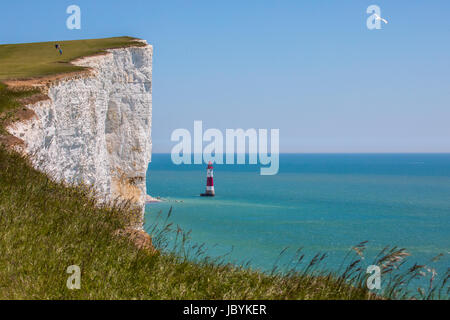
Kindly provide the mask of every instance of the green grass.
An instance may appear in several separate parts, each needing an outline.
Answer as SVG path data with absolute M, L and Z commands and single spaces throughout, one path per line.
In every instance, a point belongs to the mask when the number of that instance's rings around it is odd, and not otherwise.
M 41 92 L 37 89 L 24 89 L 10 90 L 7 86 L 0 82 L 0 136 L 8 134 L 5 129 L 5 123 L 10 121 L 14 121 L 14 117 L 16 113 L 15 110 L 21 107 L 21 103 L 17 100 L 24 98 L 32 96 Z
M 31 96 L 40 92 L 38 89 L 27 89 L 29 90 L 24 89 L 12 90 L 2 83 L 0 83 L 0 113 L 6 111 L 16 109 L 22 105 L 16 100 L 23 98 Z
M 125 239 L 113 235 L 115 231 L 125 226 L 130 209 L 125 206 L 96 207 L 87 188 L 66 186 L 52 182 L 45 174 L 35 171 L 26 161 L 16 154 L 0 149 L 0 256 L 0 299 L 68 299 L 72 298 L 101 299 L 145 298 L 152 299 L 192 299 L 319 298 L 368 298 L 368 291 L 350 287 L 329 279 L 270 276 L 246 269 L 205 261 L 194 263 L 170 253 L 152 255 L 138 249 Z M 66 286 L 66 268 L 71 265 L 80 265 L 82 272 L 82 289 L 69 291 Z
M 102 53 L 105 49 L 132 46 L 139 46 L 143 44 L 130 37 L 115 37 L 113 38 L 67 41 L 60 41 L 20 44 L 10 44 L 0 45 L 0 80 L 13 79 L 22 79 L 45 76 L 82 70 L 82 67 L 72 65 L 68 62 L 78 58 Z M 55 48 L 56 43 L 60 44 L 64 54 L 61 56 Z

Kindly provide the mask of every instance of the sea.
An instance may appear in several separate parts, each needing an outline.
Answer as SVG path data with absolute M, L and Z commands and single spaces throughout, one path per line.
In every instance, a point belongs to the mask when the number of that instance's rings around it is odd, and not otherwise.
M 238 165 L 214 164 L 215 197 L 199 197 L 205 191 L 206 179 L 206 165 L 173 165 L 170 154 L 153 154 L 147 175 L 147 191 L 154 197 L 161 197 L 163 202 L 146 204 L 145 228 L 155 233 L 170 222 L 173 230 L 165 234 L 167 247 L 163 250 L 171 250 L 180 239 L 179 229 L 189 234 L 189 244 L 197 249 L 200 244 L 204 254 L 218 261 L 240 265 L 266 272 L 300 269 L 317 253 L 326 254 L 326 258 L 319 264 L 319 269 L 338 272 L 354 258 L 358 257 L 352 247 L 364 241 L 363 262 L 370 265 L 378 253 L 386 247 L 405 248 L 410 255 L 403 268 L 411 267 L 415 263 L 428 266 L 427 282 L 420 280 L 421 284 L 426 286 L 434 271 L 434 281 L 442 279 L 450 266 L 450 154 L 281 154 L 278 175 L 260 175 L 260 165 Z M 302 254 L 304 262 L 296 263 Z

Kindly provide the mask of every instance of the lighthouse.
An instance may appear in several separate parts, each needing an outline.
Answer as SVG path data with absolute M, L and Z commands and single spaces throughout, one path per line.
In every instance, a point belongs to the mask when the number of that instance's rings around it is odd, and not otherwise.
M 212 163 L 213 162 L 209 161 L 207 169 L 207 175 L 206 192 L 201 194 L 201 196 L 215 196 L 214 186 L 213 177 L 213 168 Z

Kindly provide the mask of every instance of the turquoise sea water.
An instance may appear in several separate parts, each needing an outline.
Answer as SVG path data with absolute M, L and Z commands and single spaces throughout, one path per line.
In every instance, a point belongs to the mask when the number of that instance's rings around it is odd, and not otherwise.
M 311 257 L 316 252 L 327 252 L 328 257 L 324 266 L 329 269 L 336 269 L 352 246 L 368 239 L 367 260 L 387 245 L 404 247 L 412 254 L 411 261 L 428 264 L 429 260 L 440 253 L 445 255 L 434 265 L 441 276 L 450 265 L 450 154 L 359 154 L 336 155 L 330 154 L 280 154 L 280 169 L 278 174 L 273 176 L 260 176 L 258 165 L 214 165 L 215 198 L 203 198 L 198 195 L 205 190 L 206 174 L 206 165 L 173 165 L 168 154 L 153 154 L 147 177 L 148 194 L 165 198 L 166 202 L 146 205 L 146 226 L 152 224 L 159 211 L 167 212 L 173 206 L 173 211 L 170 221 L 187 231 L 191 231 L 192 242 L 206 244 L 209 256 L 219 256 L 231 252 L 224 260 L 237 263 L 249 261 L 252 267 L 270 271 L 283 248 L 290 247 L 278 263 L 288 262 L 298 248 Z

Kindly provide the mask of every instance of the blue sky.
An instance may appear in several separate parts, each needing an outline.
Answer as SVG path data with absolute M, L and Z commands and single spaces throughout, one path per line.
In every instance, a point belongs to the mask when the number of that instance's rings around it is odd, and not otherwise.
M 280 128 L 280 151 L 285 152 L 450 152 L 450 1 L 383 1 L 379 0 L 317 1 L 119 1 L 16 1 L 3 2 L 0 14 L 0 43 L 12 43 L 63 40 L 129 35 L 145 39 L 154 46 L 153 103 L 153 152 L 169 152 L 175 143 L 170 141 L 170 135 L 175 128 L 193 129 L 193 120 L 203 120 L 204 128 L 255 128 Z M 390 22 L 380 30 L 368 30 L 366 26 L 366 8 L 372 4 L 380 6 L 382 16 Z M 72 4 L 80 5 L 82 14 L 82 30 L 68 30 L 65 23 L 68 16 L 65 9 Z

